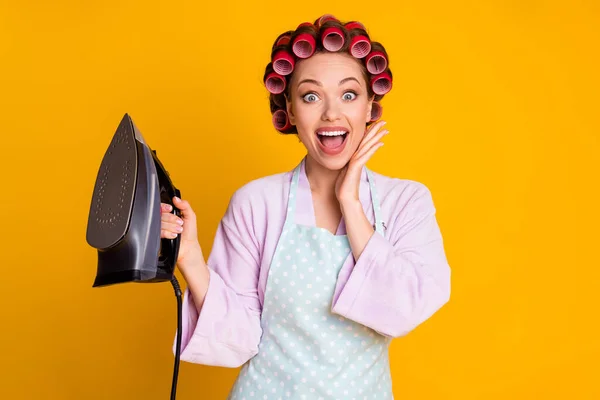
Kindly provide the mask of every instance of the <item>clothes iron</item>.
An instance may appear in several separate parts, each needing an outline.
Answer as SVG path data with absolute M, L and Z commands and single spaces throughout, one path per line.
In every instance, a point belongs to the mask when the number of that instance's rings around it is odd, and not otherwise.
M 180 196 L 180 192 L 173 184 L 167 171 L 158 158 L 155 151 L 150 149 L 129 115 L 125 114 L 113 137 L 100 166 L 96 180 L 88 218 L 87 235 L 87 243 L 98 250 L 98 259 L 97 272 L 93 287 L 128 282 L 155 282 L 170 281 L 173 275 L 179 249 L 180 236 L 174 239 L 160 239 L 161 215 L 160 202 L 172 204 L 172 196 Z M 174 207 L 174 212 L 179 216 L 179 211 Z
M 180 212 L 172 202 L 173 195 L 180 197 L 180 191 L 174 186 L 166 169 L 157 156 L 156 151 L 151 149 L 129 115 L 125 114 L 113 136 L 111 143 L 105 153 L 97 175 L 89 212 L 86 239 L 88 244 L 97 250 L 98 258 L 96 276 L 92 287 L 100 287 L 128 282 L 149 283 L 170 281 L 174 287 L 178 302 L 178 311 L 177 350 L 171 395 L 171 399 L 175 398 L 181 343 L 181 290 L 174 274 L 180 243 L 180 234 L 174 239 L 161 239 L 161 202 L 173 205 L 173 213 L 179 216 Z

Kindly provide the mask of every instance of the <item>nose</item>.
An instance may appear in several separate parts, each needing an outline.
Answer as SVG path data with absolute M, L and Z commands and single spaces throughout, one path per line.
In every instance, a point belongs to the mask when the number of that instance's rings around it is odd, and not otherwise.
M 328 100 L 322 103 L 324 104 L 323 108 L 322 119 L 325 121 L 335 121 L 340 119 L 341 113 L 340 105 L 335 101 Z

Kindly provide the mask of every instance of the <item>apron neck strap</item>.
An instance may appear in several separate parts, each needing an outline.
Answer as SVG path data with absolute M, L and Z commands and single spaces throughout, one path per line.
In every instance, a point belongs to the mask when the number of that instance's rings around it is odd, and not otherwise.
M 296 208 L 297 191 L 300 174 L 304 164 L 304 159 L 294 170 L 290 186 L 285 224 L 286 226 L 292 223 L 294 219 Z M 377 191 L 375 186 L 373 173 L 365 166 L 367 177 L 369 183 L 371 199 L 373 207 L 375 222 L 375 230 L 383 236 L 384 236 L 383 223 L 381 216 L 381 210 Z
M 370 187 L 370 191 L 374 214 L 375 224 L 375 230 L 384 237 L 384 231 L 383 222 L 381 216 L 381 209 L 378 194 L 375 185 L 375 180 L 372 172 L 365 166 L 365 168 L 367 175 Z
M 288 203 L 286 217 L 284 226 L 287 226 L 291 224 L 294 219 L 296 209 L 297 189 L 299 181 L 300 172 L 302 167 L 303 161 L 295 168 L 293 174 L 290 186 L 288 198 Z

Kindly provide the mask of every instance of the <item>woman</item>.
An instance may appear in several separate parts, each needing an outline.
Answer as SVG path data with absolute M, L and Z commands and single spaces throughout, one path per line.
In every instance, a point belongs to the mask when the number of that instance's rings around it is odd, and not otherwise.
M 181 220 L 163 203 L 162 238 L 182 234 L 178 267 L 187 283 L 184 301 L 181 359 L 189 362 L 228 367 L 243 366 L 228 398 L 293 399 L 393 398 L 387 349 L 392 338 L 405 335 L 437 311 L 449 300 L 450 274 L 430 192 L 422 183 L 383 176 L 366 169 L 365 164 L 382 144 L 384 122 L 373 123 L 381 113 L 380 100 L 392 87 L 387 53 L 381 44 L 373 41 L 359 22 L 342 23 L 329 14 L 279 36 L 273 47 L 272 58 L 265 71 L 265 85 L 269 91 L 274 125 L 281 133 L 297 134 L 308 153 L 293 170 L 252 181 L 235 191 L 217 232 L 207 264 L 198 242 L 195 214 L 187 200 L 173 199 L 182 214 Z

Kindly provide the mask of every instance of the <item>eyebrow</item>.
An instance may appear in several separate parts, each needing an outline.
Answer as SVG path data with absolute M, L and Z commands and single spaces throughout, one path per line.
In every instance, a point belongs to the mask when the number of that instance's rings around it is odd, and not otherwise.
M 305 79 L 301 81 L 297 84 L 298 88 L 301 84 L 306 83 L 310 83 L 314 84 L 318 86 L 322 86 L 322 85 L 319 81 L 312 79 Z M 354 77 L 349 77 L 342 79 L 339 83 L 340 86 L 345 83 L 349 81 L 355 81 L 360 84 L 360 82 Z

